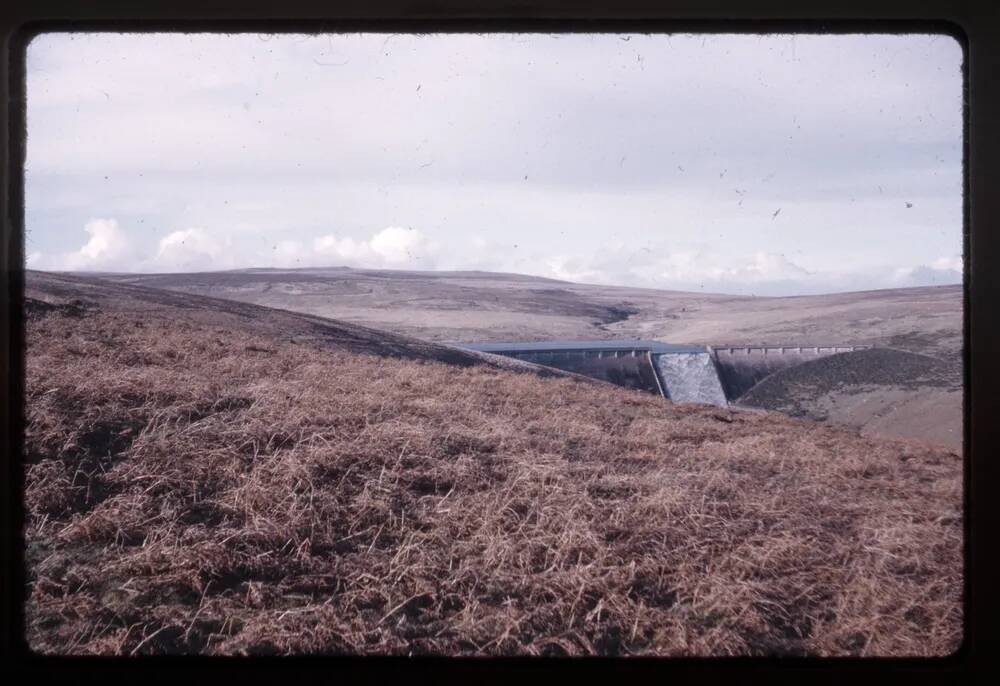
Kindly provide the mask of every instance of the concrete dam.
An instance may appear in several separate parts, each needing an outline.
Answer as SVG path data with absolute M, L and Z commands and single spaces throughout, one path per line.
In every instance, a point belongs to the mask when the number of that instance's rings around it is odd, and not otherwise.
M 778 371 L 821 357 L 864 349 L 869 346 L 697 346 L 668 344 L 656 341 L 633 340 L 629 341 L 555 341 L 531 343 L 463 343 L 454 345 L 465 349 L 501 355 L 598 379 L 618 385 L 659 395 L 676 402 L 694 402 L 725 406 L 739 398 L 760 381 Z

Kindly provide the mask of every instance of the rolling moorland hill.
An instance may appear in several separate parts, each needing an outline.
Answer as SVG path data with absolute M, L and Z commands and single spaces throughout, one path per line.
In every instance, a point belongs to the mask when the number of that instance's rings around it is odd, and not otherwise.
M 323 653 L 489 655 L 943 655 L 956 649 L 961 641 L 962 534 L 961 459 L 953 453 L 913 443 L 863 437 L 779 414 L 666 403 L 658 397 L 560 375 L 544 377 L 422 342 L 286 312 L 87 279 L 31 272 L 27 279 L 25 486 L 28 642 L 39 653 L 136 655 L 175 652 L 230 654 Z
M 254 269 L 188 274 L 107 274 L 106 279 L 253 303 L 357 323 L 433 341 L 586 340 L 622 337 L 661 340 L 682 344 L 781 345 L 826 345 L 840 343 L 883 346 L 944 358 L 960 357 L 962 342 L 962 286 L 955 285 L 788 297 L 755 297 L 583 284 L 518 274 L 333 268 L 329 269 Z
M 872 355 L 843 360 L 837 369 L 846 375 L 813 375 L 809 384 L 786 384 L 782 395 L 759 393 L 742 404 L 783 411 L 794 410 L 799 415 L 868 434 L 925 441 L 962 452 L 962 287 L 944 286 L 791 297 L 751 297 L 579 284 L 517 274 L 375 270 L 335 268 L 284 270 L 258 269 L 186 274 L 108 274 L 105 278 L 182 292 L 230 299 L 348 321 L 433 341 L 513 341 L 639 338 L 698 345 L 873 345 L 898 351 L 884 354 L 895 373 L 891 377 L 863 375 Z M 923 368 L 918 355 L 936 358 L 947 375 L 923 386 L 906 382 Z

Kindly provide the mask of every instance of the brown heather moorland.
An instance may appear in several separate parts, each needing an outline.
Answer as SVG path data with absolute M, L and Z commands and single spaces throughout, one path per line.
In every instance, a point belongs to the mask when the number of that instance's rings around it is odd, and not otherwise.
M 91 280 L 28 274 L 25 466 L 27 641 L 39 653 L 130 655 L 173 653 L 260 654 L 321 653 L 487 655 L 945 655 L 961 643 L 962 533 L 961 460 L 955 453 L 914 443 L 869 438 L 777 414 L 668 403 L 656 397 L 570 377 L 540 376 L 407 339 L 289 313 Z
M 737 403 L 784 412 L 871 435 L 935 443 L 961 453 L 963 431 L 962 408 L 963 291 L 960 285 L 909 288 L 787 297 L 756 297 L 575 283 L 519 274 L 334 268 L 250 269 L 219 272 L 155 274 L 102 274 L 108 281 L 256 304 L 365 326 L 430 341 L 521 341 L 638 338 L 693 345 L 778 346 L 872 345 L 885 350 L 868 357 L 851 355 L 837 364 L 794 370 L 751 399 L 737 399 Z M 928 379 L 926 357 L 936 358 L 939 373 Z

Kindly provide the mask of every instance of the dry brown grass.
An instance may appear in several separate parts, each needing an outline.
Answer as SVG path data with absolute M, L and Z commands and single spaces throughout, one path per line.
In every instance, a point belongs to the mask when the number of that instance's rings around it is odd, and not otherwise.
M 34 308 L 28 325 L 26 466 L 28 642 L 38 652 L 136 655 L 158 653 L 415 653 L 498 655 L 943 655 L 956 649 L 961 637 L 961 463 L 956 455 L 900 442 L 874 441 L 778 415 L 666 404 L 658 398 L 616 388 L 496 369 L 377 357 L 287 341 L 272 332 L 256 333 L 253 321 L 216 320 L 171 307 L 124 308 L 105 298 L 91 308 Z

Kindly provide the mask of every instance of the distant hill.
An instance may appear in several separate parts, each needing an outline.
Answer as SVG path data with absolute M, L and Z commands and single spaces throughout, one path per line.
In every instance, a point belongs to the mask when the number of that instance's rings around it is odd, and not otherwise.
M 737 296 L 580 284 L 524 275 L 477 272 L 436 272 L 342 269 L 244 270 L 190 274 L 149 274 L 107 275 L 112 280 L 247 302 L 342 320 L 435 341 L 584 340 L 623 337 L 661 340 L 675 343 L 753 345 L 875 344 L 946 358 L 959 356 L 962 346 L 962 286 L 943 286 L 776 298 Z
M 874 345 L 933 357 L 945 361 L 952 371 L 952 389 L 921 389 L 882 386 L 864 391 L 854 388 L 848 399 L 836 400 L 824 390 L 813 398 L 797 394 L 804 416 L 881 435 L 927 439 L 961 451 L 962 431 L 961 355 L 962 345 L 962 287 L 943 286 L 776 298 L 735 296 L 588 285 L 510 274 L 337 269 L 304 269 L 300 270 L 243 270 L 195 274 L 109 275 L 115 281 L 246 302 L 337 319 L 432 341 L 537 341 L 541 340 L 650 339 L 673 343 L 707 345 Z M 762 406 L 780 410 L 792 406 L 783 400 Z
M 544 376 L 575 376 L 561 371 L 496 356 L 456 348 L 343 322 L 230 300 L 159 289 L 99 278 L 28 271 L 25 310 L 29 319 L 53 310 L 81 315 L 94 308 L 106 313 L 113 312 L 127 313 L 144 312 L 152 317 L 183 314 L 182 320 L 193 324 L 238 325 L 257 334 L 275 336 L 292 343 L 314 343 L 330 349 L 406 359 L 436 361 L 463 366 L 482 365 L 532 372 Z

